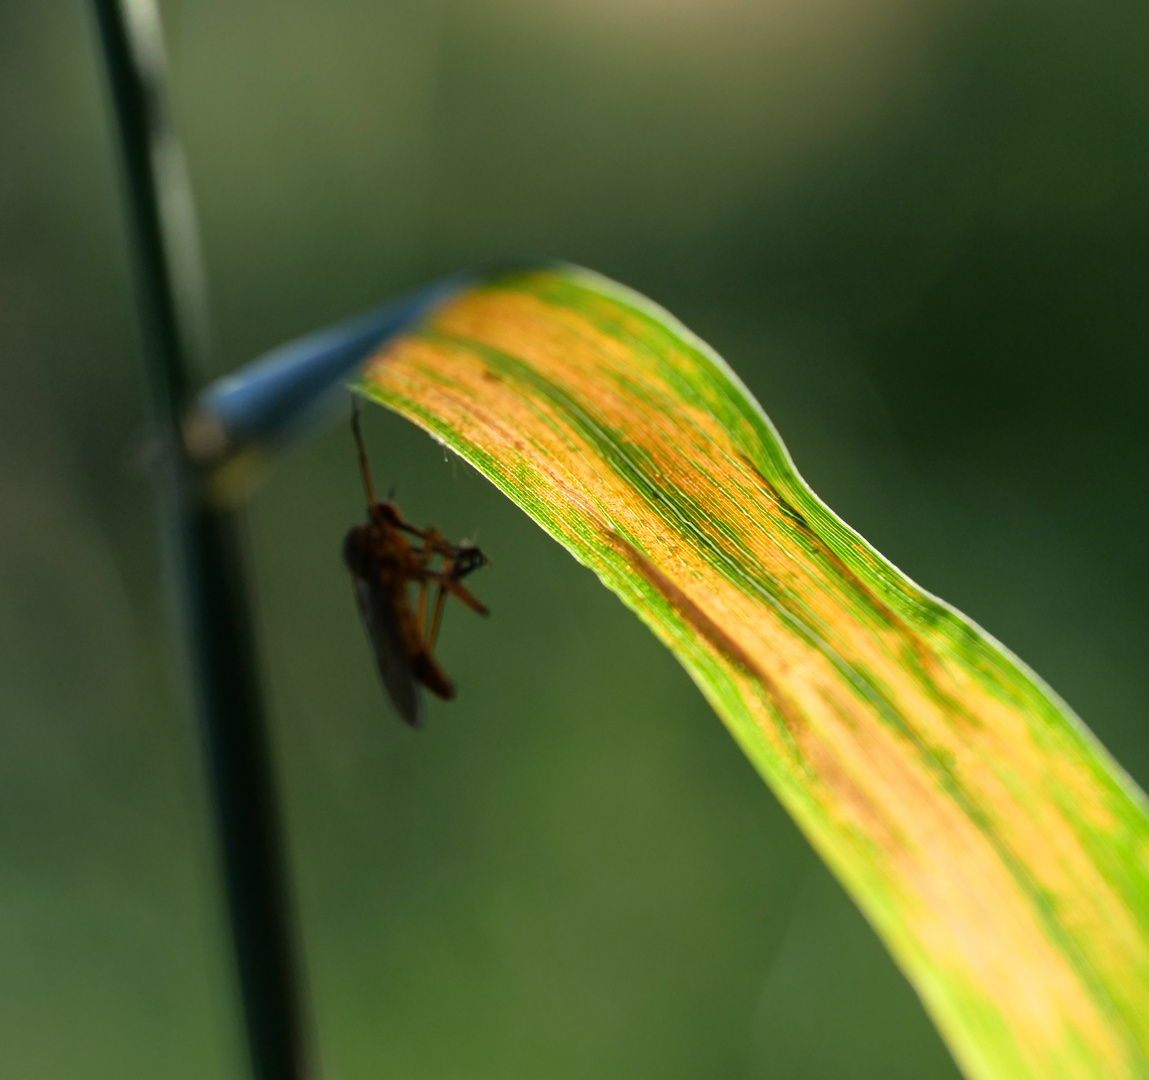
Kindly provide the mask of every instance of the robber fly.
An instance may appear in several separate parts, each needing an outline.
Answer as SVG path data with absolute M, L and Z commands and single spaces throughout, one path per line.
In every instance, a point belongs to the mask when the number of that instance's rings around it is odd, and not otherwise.
M 352 575 L 358 605 L 384 686 L 401 716 L 412 727 L 421 727 L 424 719 L 419 683 L 446 701 L 455 697 L 454 685 L 432 654 L 441 622 L 446 596 L 450 593 L 480 615 L 489 613 L 462 583 L 463 578 L 490 562 L 475 544 L 465 541 L 453 546 L 435 528 L 419 529 L 405 521 L 393 500 L 376 501 L 359 422 L 358 401 L 353 402 L 352 425 L 368 507 L 368 524 L 353 526 L 344 537 L 343 557 Z M 428 586 L 438 586 L 429 625 L 427 621 Z M 417 584 L 417 602 L 412 608 L 409 584 Z

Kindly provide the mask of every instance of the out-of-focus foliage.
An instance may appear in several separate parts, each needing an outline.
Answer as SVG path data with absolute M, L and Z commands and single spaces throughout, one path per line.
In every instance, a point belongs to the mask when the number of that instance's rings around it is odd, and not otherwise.
M 914 578 L 970 614 L 1049 678 L 1142 784 L 1149 778 L 1146 531 L 1149 232 L 1149 13 L 1140 5 L 737 3 L 316 2 L 164 3 L 177 104 L 199 202 L 218 317 L 218 370 L 424 279 L 499 253 L 539 251 L 594 266 L 660 300 L 729 357 L 777 422 L 804 475 L 841 515 Z M 253 524 L 275 717 L 319 1044 L 340 1076 L 952 1077 L 955 1070 L 912 994 L 672 661 L 630 616 L 486 485 L 400 421 L 374 417 L 368 432 L 384 487 L 396 481 L 405 511 L 456 536 L 475 530 L 496 560 L 483 587 L 495 616 L 481 627 L 452 612 L 441 651 L 462 695 L 415 738 L 394 723 L 377 688 L 336 551 L 361 502 L 347 432 L 334 430 L 285 464 L 256 504 Z M 112 148 L 82 6 L 8 2 L 0 3 L 0 947 L 0 1073 L 25 1077 L 236 1076 L 240 1064 L 190 724 L 168 678 L 177 667 L 163 633 L 158 545 Z

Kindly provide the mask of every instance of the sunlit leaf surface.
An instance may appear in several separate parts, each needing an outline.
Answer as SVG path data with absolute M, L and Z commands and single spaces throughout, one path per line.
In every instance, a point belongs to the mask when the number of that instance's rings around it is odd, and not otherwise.
M 554 268 L 508 275 L 470 289 L 445 305 L 426 326 L 389 343 L 366 367 L 360 389 L 422 426 L 473 464 L 624 600 L 678 656 L 744 750 L 870 920 L 916 988 L 967 1075 L 980 1078 L 1149 1077 L 1149 823 L 1144 796 L 1050 690 L 979 628 L 907 579 L 837 518 L 802 481 L 761 408 L 717 355 L 652 302 L 584 270 Z

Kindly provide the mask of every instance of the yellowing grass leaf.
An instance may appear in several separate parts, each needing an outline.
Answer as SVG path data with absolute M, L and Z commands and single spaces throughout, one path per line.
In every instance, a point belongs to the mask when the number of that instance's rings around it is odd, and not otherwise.
M 472 463 L 624 600 L 678 656 L 747 754 L 870 920 L 918 991 L 966 1074 L 979 1078 L 1149 1078 L 1149 824 L 1145 798 L 1051 690 L 980 629 L 906 578 L 828 510 L 801 480 L 765 414 L 721 359 L 665 312 L 640 296 L 583 270 L 553 268 L 507 275 L 461 292 L 420 328 L 388 343 L 363 370 L 362 391 L 413 420 Z

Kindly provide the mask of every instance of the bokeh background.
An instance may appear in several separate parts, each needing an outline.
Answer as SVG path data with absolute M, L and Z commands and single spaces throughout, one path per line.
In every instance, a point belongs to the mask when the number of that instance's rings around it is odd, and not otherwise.
M 548 254 L 597 268 L 662 302 L 724 354 L 765 404 L 815 491 L 912 577 L 970 614 L 1047 677 L 1141 783 L 1149 782 L 1149 569 L 1145 557 L 1149 460 L 1149 7 L 1024 0 L 164 0 L 174 92 L 199 206 L 216 319 L 215 372 L 430 277 L 500 254 Z M 451 611 L 440 650 L 462 693 L 413 734 L 388 713 L 337 554 L 343 531 L 363 511 L 348 432 L 332 428 L 287 458 L 253 503 L 250 538 L 317 1050 L 331 1078 L 925 1079 L 957 1076 L 916 997 L 674 662 L 612 597 L 472 471 L 398 419 L 373 410 L 367 428 L 380 487 L 395 483 L 408 515 L 481 540 L 497 562 L 474 581 L 494 617 Z M 87 7 L 78 0 L 0 0 L 0 1076 L 26 1078 L 240 1078 L 244 1061 L 185 672 L 168 617 L 154 458 L 142 392 L 118 176 Z

